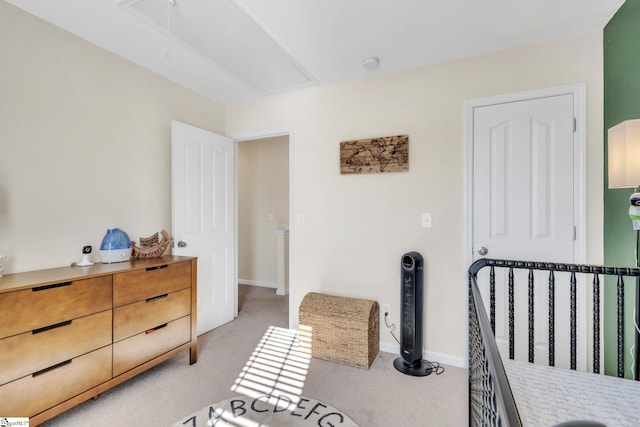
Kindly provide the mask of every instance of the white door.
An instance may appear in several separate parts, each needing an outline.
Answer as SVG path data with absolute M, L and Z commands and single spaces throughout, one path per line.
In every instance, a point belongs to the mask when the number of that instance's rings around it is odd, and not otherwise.
M 172 121 L 172 227 L 174 243 L 173 255 L 198 256 L 197 330 L 199 335 L 234 319 L 235 291 L 235 262 L 234 169 L 235 161 L 233 140 L 177 121 Z
M 473 113 L 473 237 L 473 260 L 483 257 L 502 259 L 573 263 L 574 257 L 574 97 L 571 93 L 477 107 Z M 547 364 L 548 344 L 547 320 L 548 316 L 547 291 L 548 273 L 536 275 L 535 314 L 536 323 L 535 340 L 535 361 Z M 515 359 L 528 360 L 527 271 L 516 271 L 516 291 Z M 565 285 L 556 285 L 556 346 L 558 355 L 568 352 L 568 320 L 569 307 L 568 280 Z M 508 353 L 508 321 L 506 277 L 498 277 L 496 285 L 496 338 L 504 358 Z M 568 366 L 569 361 L 562 356 L 556 358 L 556 366 Z M 487 289 L 483 289 L 483 300 L 488 301 Z
M 573 188 L 573 126 L 574 120 L 573 95 L 565 95 L 492 105 L 476 108 L 474 112 L 473 158 L 474 184 L 473 224 L 474 256 L 480 257 L 478 250 L 483 247 L 487 249 L 487 256 L 493 258 L 519 259 L 564 262 L 573 262 L 574 235 Z

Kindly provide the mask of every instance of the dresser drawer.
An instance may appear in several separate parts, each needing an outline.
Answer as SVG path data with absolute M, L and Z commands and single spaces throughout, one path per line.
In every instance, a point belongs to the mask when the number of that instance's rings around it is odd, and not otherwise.
M 113 375 L 117 376 L 146 362 L 166 352 L 190 341 L 191 337 L 190 320 L 190 316 L 186 316 L 163 325 L 159 325 L 156 329 L 141 333 L 113 344 Z
M 180 262 L 182 263 L 166 264 L 127 272 L 114 275 L 114 306 L 119 306 L 143 300 L 167 293 L 182 289 L 191 287 L 191 262 Z
M 0 340 L 0 385 L 5 383 L 99 348 L 111 344 L 112 340 L 112 314 L 109 310 L 92 315 L 71 320 L 55 325 L 13 336 Z
M 26 376 L 4 385 L 0 386 L 0 414 L 21 417 L 30 417 L 104 382 L 108 381 L 111 377 L 112 350 L 111 346 L 107 346 L 53 367 L 49 370 Z
M 0 294 L 0 307 L 7 308 L 7 314 L 0 316 L 0 338 L 26 332 L 109 309 L 112 307 L 112 280 L 110 275 L 100 277 L 40 286 L 30 289 Z
M 114 309 L 113 318 L 114 325 L 113 334 L 113 340 L 117 341 L 150 329 L 160 325 L 190 314 L 191 304 L 191 289 L 183 289 L 183 290 L 157 296 L 135 303 L 119 307 Z

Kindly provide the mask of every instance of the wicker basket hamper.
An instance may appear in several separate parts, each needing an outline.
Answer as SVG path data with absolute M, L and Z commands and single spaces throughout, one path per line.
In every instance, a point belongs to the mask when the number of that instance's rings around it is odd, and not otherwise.
M 311 292 L 307 294 L 302 300 L 299 311 L 299 323 L 302 331 L 309 330 L 311 337 L 311 356 L 361 368 L 369 368 L 379 351 L 379 304 L 375 301 L 329 295 Z

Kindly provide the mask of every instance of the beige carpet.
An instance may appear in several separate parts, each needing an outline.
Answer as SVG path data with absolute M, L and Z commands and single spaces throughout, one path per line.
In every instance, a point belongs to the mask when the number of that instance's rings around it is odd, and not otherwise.
M 274 289 L 240 286 L 239 317 L 232 322 L 199 337 L 199 359 L 195 365 L 189 365 L 187 353 L 182 354 L 106 392 L 97 399 L 88 401 L 43 424 L 44 427 L 170 426 L 212 404 L 241 395 L 246 395 L 246 379 L 252 379 L 247 374 L 252 358 L 262 339 L 270 328 L 285 332 L 288 325 L 287 297 L 277 296 Z M 443 374 L 424 377 L 413 377 L 401 374 L 393 366 L 393 361 L 398 355 L 380 352 L 369 370 L 355 368 L 318 359 L 310 359 L 299 381 L 291 392 L 339 409 L 361 427 L 393 426 L 412 427 L 466 426 L 468 422 L 467 370 L 446 366 Z

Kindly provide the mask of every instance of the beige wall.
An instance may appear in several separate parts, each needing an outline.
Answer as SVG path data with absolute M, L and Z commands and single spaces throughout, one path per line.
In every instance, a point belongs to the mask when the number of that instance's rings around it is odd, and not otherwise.
M 292 244 L 294 263 L 292 280 L 294 308 L 308 291 L 317 291 L 376 300 L 382 304 L 390 304 L 393 322 L 399 324 L 399 258 L 404 253 L 415 249 L 425 256 L 425 346 L 428 355 L 449 363 L 465 364 L 466 294 L 464 255 L 464 103 L 467 99 L 579 82 L 587 82 L 588 106 L 588 261 L 598 263 L 602 258 L 602 34 L 598 32 L 529 47 L 476 57 L 352 83 L 310 89 L 232 106 L 226 109 L 226 131 L 230 135 L 287 127 L 294 132 L 294 213 L 296 220 Z M 341 176 L 339 172 L 339 141 L 396 134 L 410 134 L 410 170 L 406 173 Z M 381 327 L 382 348 L 398 349 L 387 329 Z M 432 212 L 433 229 L 420 228 L 420 212 Z
M 80 260 L 82 245 L 93 244 L 95 256 L 107 228 L 120 227 L 134 240 L 171 227 L 170 188 L 170 120 L 175 119 L 220 133 L 224 132 L 224 112 L 221 106 L 44 22 L 0 1 L 0 208 L 0 250 L 8 254 L 7 272 L 66 265 Z
M 465 363 L 466 288 L 464 281 L 464 108 L 465 99 L 585 81 L 588 94 L 588 262 L 602 262 L 602 36 L 600 32 L 361 81 L 285 94 L 225 108 L 1 2 L 0 4 L 0 249 L 9 255 L 8 272 L 64 265 L 79 259 L 81 246 L 92 243 L 96 251 L 107 227 L 121 227 L 134 239 L 170 226 L 170 120 L 174 119 L 230 136 L 288 127 L 293 132 L 295 227 L 292 231 L 294 308 L 309 290 L 373 299 L 391 305 L 393 322 L 399 323 L 399 258 L 405 251 L 418 250 L 426 257 L 425 349 L 444 363 Z M 338 164 L 340 140 L 403 134 L 410 134 L 410 170 L 406 173 L 340 176 Z M 420 212 L 433 213 L 433 229 L 420 229 Z M 395 348 L 391 336 L 382 326 L 382 347 Z
M 289 192 L 289 161 L 288 150 L 289 138 L 284 136 L 263 139 L 244 141 L 238 144 L 238 276 L 240 282 L 265 286 L 277 287 L 277 271 L 276 230 L 282 228 L 289 229 L 289 206 L 288 202 Z

